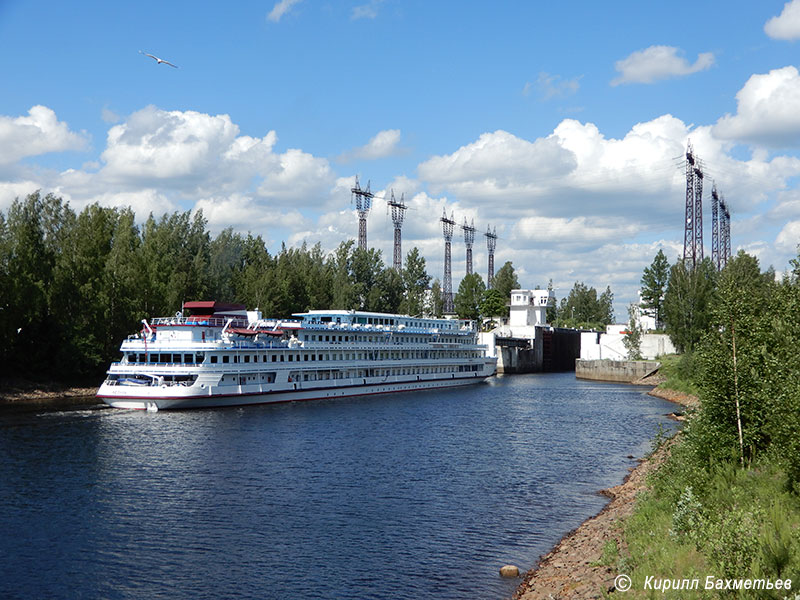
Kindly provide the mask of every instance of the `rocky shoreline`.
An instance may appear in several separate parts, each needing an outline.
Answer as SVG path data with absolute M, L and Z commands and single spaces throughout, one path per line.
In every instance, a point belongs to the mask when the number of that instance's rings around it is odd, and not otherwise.
M 665 461 L 676 437 L 661 445 L 650 457 L 640 461 L 639 465 L 632 469 L 622 484 L 600 492 L 612 499 L 599 514 L 586 520 L 576 529 L 566 534 L 553 550 L 541 557 L 537 563 L 526 575 L 513 596 L 514 600 L 553 600 L 599 598 L 614 590 L 614 579 L 618 574 L 613 566 L 617 559 L 609 560 L 609 554 L 624 554 L 627 550 L 624 538 L 624 520 L 632 514 L 637 494 L 646 487 L 647 477 Z M 656 387 L 649 394 L 681 405 L 690 409 L 699 406 L 698 397 Z

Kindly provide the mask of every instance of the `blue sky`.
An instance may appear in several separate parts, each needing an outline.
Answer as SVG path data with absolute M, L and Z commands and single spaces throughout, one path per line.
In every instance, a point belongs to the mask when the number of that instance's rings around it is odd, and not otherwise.
M 443 244 L 438 219 L 442 212 L 474 220 L 477 229 L 498 228 L 497 266 L 511 259 L 524 287 L 544 286 L 552 279 L 561 298 L 577 280 L 602 290 L 611 285 L 618 316 L 635 299 L 642 270 L 662 247 L 672 263 L 682 251 L 684 197 L 681 155 L 689 138 L 707 169 L 705 222 L 710 225 L 710 179 L 732 207 L 732 245 L 757 255 L 764 266 L 785 270 L 800 241 L 800 75 L 797 71 L 800 3 L 768 2 L 423 2 L 387 0 L 204 3 L 200 2 L 73 3 L 0 0 L 0 210 L 35 189 L 60 194 L 79 210 L 89 203 L 132 206 L 140 220 L 165 211 L 203 209 L 213 232 L 226 227 L 261 234 L 274 251 L 282 244 L 317 243 L 330 250 L 359 231 L 349 192 L 356 175 L 378 195 L 368 221 L 369 242 L 391 262 L 392 225 L 382 198 L 392 189 L 410 205 L 403 231 L 404 253 L 415 245 L 421 249 L 432 275 L 442 277 Z M 456 237 L 453 250 L 454 289 L 464 273 L 464 244 Z M 486 245 L 476 239 L 475 270 L 486 276 Z M 140 49 L 175 63 L 177 70 L 142 55 Z

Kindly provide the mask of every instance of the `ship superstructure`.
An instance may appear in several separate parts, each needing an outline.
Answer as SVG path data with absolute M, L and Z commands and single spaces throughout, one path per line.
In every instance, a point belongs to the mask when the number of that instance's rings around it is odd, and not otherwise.
M 304 400 L 459 386 L 480 382 L 496 373 L 496 358 L 487 356 L 486 347 L 477 343 L 477 332 L 472 322 L 358 311 L 318 310 L 295 314 L 291 320 L 263 319 L 258 311 L 246 311 L 244 306 L 211 302 L 189 302 L 176 316 L 143 321 L 142 331 L 126 339 L 121 345 L 122 359 L 112 364 L 97 396 L 113 407 L 151 410 L 227 406 Z

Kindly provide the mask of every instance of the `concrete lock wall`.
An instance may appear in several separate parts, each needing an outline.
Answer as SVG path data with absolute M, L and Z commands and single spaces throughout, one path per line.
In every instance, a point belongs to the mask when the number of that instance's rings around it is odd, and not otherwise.
M 532 341 L 532 348 L 527 349 L 514 347 L 495 346 L 498 359 L 497 369 L 499 374 L 573 371 L 575 367 L 575 360 L 580 356 L 581 348 L 580 332 L 576 330 L 537 326 L 535 337 Z
M 537 362 L 534 350 L 528 349 L 522 349 L 514 347 L 504 347 L 498 346 L 498 363 L 497 367 L 498 373 L 512 374 L 519 373 L 532 373 L 541 371 L 541 362 Z
M 607 359 L 593 360 L 577 359 L 575 367 L 576 378 L 595 380 L 631 383 L 648 375 L 660 368 L 661 363 L 657 361 L 639 361 L 611 360 Z
M 581 332 L 581 347 L 580 358 L 590 360 L 602 359 L 619 360 L 627 360 L 628 351 L 623 342 L 625 334 L 611 333 Z M 640 353 L 643 358 L 651 360 L 661 355 L 676 353 L 676 349 L 667 335 L 649 333 L 642 336 L 640 347 Z

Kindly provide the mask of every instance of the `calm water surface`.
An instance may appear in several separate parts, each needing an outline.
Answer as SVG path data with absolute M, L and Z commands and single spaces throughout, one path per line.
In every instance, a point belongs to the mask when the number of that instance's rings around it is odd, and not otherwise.
M 659 423 L 670 430 L 674 425 L 663 416 L 675 406 L 644 394 L 644 388 L 579 381 L 571 374 L 505 376 L 471 388 L 235 409 L 152 413 L 103 409 L 0 415 L 0 598 L 32 598 L 499 599 L 510 597 L 519 580 L 500 580 L 498 567 L 511 562 L 527 569 L 566 533 L 606 504 L 596 490 L 620 483 L 634 461 L 625 457 L 645 454 Z

